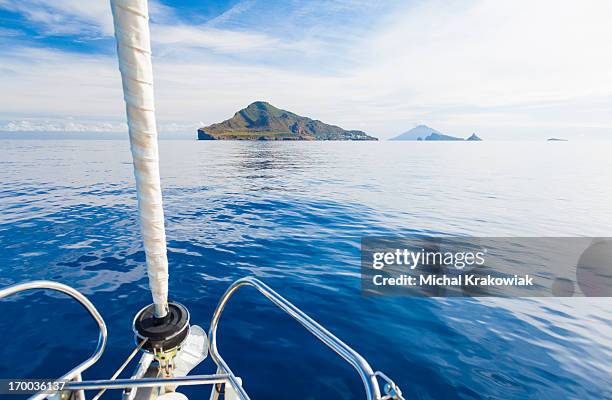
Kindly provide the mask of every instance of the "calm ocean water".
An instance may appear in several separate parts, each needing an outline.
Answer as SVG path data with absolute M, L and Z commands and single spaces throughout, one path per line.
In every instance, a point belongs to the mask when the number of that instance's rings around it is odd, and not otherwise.
M 189 307 L 193 321 L 206 328 L 218 298 L 232 281 L 246 275 L 256 276 L 274 288 L 364 355 L 374 367 L 390 375 L 411 399 L 592 399 L 611 398 L 612 340 L 612 301 L 608 299 L 460 299 L 364 298 L 359 291 L 360 238 L 365 235 L 455 234 L 481 236 L 612 236 L 612 161 L 609 143 L 483 142 L 478 143 L 366 142 L 336 142 L 293 143 L 161 141 L 160 145 L 169 255 L 171 298 Z M 0 286 L 35 279 L 52 279 L 74 286 L 90 297 L 110 327 L 106 353 L 84 378 L 108 378 L 133 348 L 131 322 L 135 312 L 150 301 L 138 225 L 128 140 L 122 141 L 0 141 Z M 254 399 L 362 398 L 361 382 L 349 366 L 249 288 L 231 300 L 220 326 L 220 350 Z M 96 329 L 80 308 L 61 296 L 35 293 L 0 303 L 0 377 L 56 377 L 89 355 L 96 345 Z M 211 373 L 212 364 L 209 359 L 194 372 Z

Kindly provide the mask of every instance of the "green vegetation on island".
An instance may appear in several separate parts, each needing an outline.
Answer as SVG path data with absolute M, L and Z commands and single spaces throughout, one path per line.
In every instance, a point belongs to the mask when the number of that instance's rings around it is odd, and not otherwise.
M 320 121 L 298 115 L 288 111 L 277 108 L 266 102 L 258 101 L 235 113 L 233 117 L 225 121 L 198 129 L 198 140 L 205 140 L 379 140 L 362 131 L 356 130 L 345 130 L 337 126 L 326 124 Z

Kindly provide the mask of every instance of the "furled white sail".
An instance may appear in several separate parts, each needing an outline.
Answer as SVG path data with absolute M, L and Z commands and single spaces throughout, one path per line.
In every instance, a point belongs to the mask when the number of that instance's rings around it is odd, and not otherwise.
M 161 317 L 167 313 L 168 279 L 168 265 L 159 169 L 157 133 L 155 115 L 150 38 L 148 20 L 148 8 L 146 0 L 111 0 L 111 4 L 124 97 L 126 103 L 127 117 L 137 191 L 141 229 L 144 241 L 150 289 L 152 293 L 156 316 Z

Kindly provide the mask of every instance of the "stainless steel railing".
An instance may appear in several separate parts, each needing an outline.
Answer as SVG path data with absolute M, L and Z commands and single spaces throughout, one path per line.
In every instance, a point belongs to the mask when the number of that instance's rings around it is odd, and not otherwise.
M 65 384 L 63 390 L 93 390 L 106 389 L 111 390 L 115 389 L 138 388 L 168 386 L 182 386 L 205 385 L 210 385 L 229 382 L 229 374 L 215 374 L 213 375 L 197 375 L 181 377 L 163 378 L 116 379 L 112 380 L 94 380 L 75 382 L 69 382 Z
M 20 292 L 37 289 L 43 289 L 57 291 L 66 294 L 79 302 L 89 313 L 98 324 L 99 334 L 97 346 L 92 355 L 84 361 L 59 378 L 59 380 L 75 380 L 80 381 L 82 372 L 94 364 L 101 356 L 105 348 L 107 337 L 107 328 L 103 319 L 93 304 L 87 298 L 74 288 L 57 282 L 40 280 L 41 281 L 33 281 L 14 285 L 0 290 L 0 299 Z M 47 398 L 47 394 L 41 393 L 30 397 L 30 400 L 37 400 Z M 83 398 L 82 391 L 79 396 Z
M 77 300 L 90 314 L 98 324 L 99 330 L 98 344 L 92 356 L 58 379 L 68 381 L 63 389 L 76 391 L 79 399 L 84 399 L 84 390 L 117 389 L 170 386 L 207 385 L 225 384 L 230 385 L 241 400 L 251 400 L 239 380 L 219 353 L 217 346 L 217 330 L 221 315 L 230 298 L 242 286 L 252 286 L 279 308 L 293 318 L 317 338 L 348 362 L 358 373 L 363 383 L 367 400 L 382 400 L 393 399 L 404 400 L 401 391 L 393 381 L 380 371 L 374 372 L 368 363 L 361 355 L 268 286 L 255 278 L 247 277 L 238 280 L 231 285 L 222 296 L 213 314 L 209 331 L 209 348 L 211 356 L 218 367 L 217 373 L 213 375 L 201 375 L 171 378 L 157 378 L 117 379 L 82 381 L 81 374 L 98 360 L 102 354 L 106 345 L 107 331 L 105 322 L 91 302 L 77 290 L 66 285 L 50 281 L 35 281 L 11 286 L 0 290 L 0 299 L 19 292 L 35 289 L 46 289 L 62 292 Z M 29 398 L 37 400 L 46 398 L 50 394 L 41 392 Z M 386 382 L 384 396 L 381 396 L 378 378 Z M 214 386 L 210 398 L 214 398 L 215 388 Z
M 262 282 L 254 278 L 247 277 L 238 280 L 230 286 L 221 298 L 213 315 L 209 332 L 210 348 L 211 356 L 222 372 L 235 376 L 219 353 L 217 346 L 217 327 L 224 308 L 231 297 L 240 287 L 250 286 L 256 289 L 274 304 L 293 318 L 310 332 L 354 367 L 362 380 L 368 400 L 378 400 L 382 398 L 376 375 L 366 360 L 358 353 L 291 303 Z M 238 382 L 232 382 L 232 386 L 237 389 L 242 399 L 248 399 L 248 395 L 244 391 Z

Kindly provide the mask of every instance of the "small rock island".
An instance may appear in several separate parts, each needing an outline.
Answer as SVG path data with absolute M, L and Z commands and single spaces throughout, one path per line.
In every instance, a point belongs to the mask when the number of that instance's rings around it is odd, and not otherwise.
M 388 140 L 399 141 L 414 141 L 412 140 L 421 141 L 481 141 L 483 140 L 474 133 L 466 139 L 441 133 L 441 132 L 429 127 L 425 125 L 419 125 L 410 130 Z
M 257 101 L 252 103 L 247 107 L 235 113 L 233 117 L 227 120 L 198 129 L 198 140 L 379 140 L 362 131 L 356 130 L 345 130 L 337 126 L 326 124 L 320 121 L 298 115 L 288 111 L 277 108 L 265 101 Z

